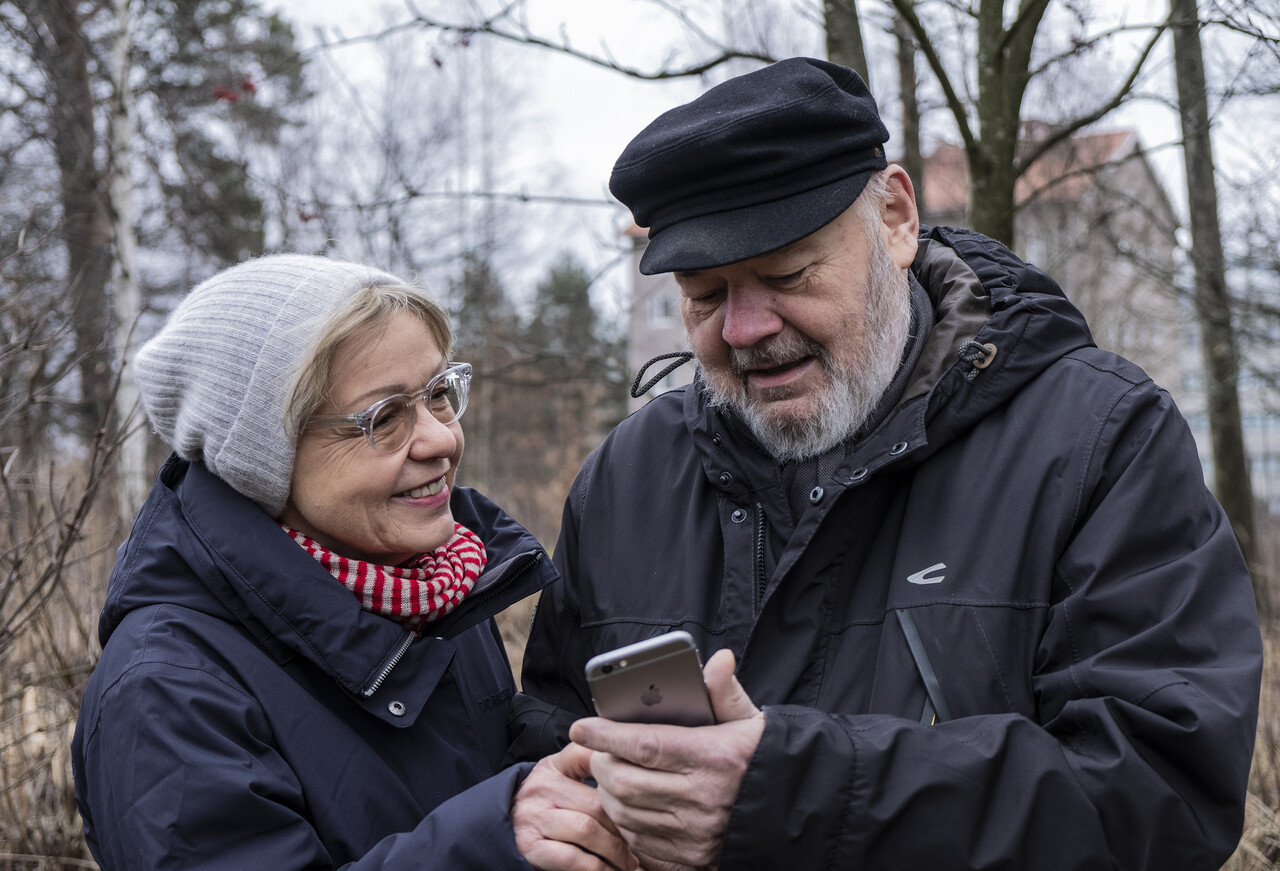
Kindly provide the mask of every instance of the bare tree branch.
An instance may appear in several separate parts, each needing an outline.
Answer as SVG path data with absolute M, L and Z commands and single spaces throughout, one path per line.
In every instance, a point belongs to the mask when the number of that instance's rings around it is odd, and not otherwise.
M 777 59 L 760 52 L 717 46 L 717 53 L 699 62 L 683 66 L 665 66 L 656 70 L 647 70 L 617 62 L 606 51 L 602 56 L 574 48 L 563 35 L 558 41 L 536 35 L 523 26 L 511 22 L 509 13 L 513 7 L 508 7 L 497 14 L 472 23 L 447 22 L 420 12 L 410 0 L 406 0 L 406 5 L 414 16 L 412 22 L 394 26 L 400 30 L 411 24 L 431 30 L 467 37 L 477 34 L 487 35 L 504 41 L 550 50 L 632 78 L 652 81 L 701 76 L 721 65 L 734 60 L 753 60 L 769 64 Z M 714 46 L 715 42 L 702 31 L 695 28 L 695 32 Z M 686 14 L 679 13 L 680 21 L 690 27 Z
M 1130 70 L 1128 76 L 1108 100 L 1090 112 L 1056 128 L 1054 132 L 1035 144 L 1019 157 L 1015 164 L 1015 178 L 1021 176 L 1033 162 L 1055 146 L 1071 138 L 1076 132 L 1108 115 L 1126 101 L 1152 52 L 1156 44 L 1164 33 L 1169 24 L 1165 23 L 1157 26 Z
M 977 138 L 969 121 L 967 108 L 954 89 L 950 77 L 930 36 L 916 13 L 913 3 L 906 0 L 892 0 L 893 5 L 912 32 L 935 77 L 943 91 L 947 106 L 957 126 L 964 147 L 967 152 L 977 148 L 979 144 Z

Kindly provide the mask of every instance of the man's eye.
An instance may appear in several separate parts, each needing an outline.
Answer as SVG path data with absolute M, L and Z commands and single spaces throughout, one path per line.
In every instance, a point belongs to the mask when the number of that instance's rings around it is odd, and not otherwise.
M 769 283 L 781 286 L 791 285 L 800 281 L 806 271 L 802 269 L 795 272 L 778 276 L 773 276 L 768 278 Z
M 693 293 L 689 293 L 685 296 L 691 304 L 705 304 L 714 302 L 722 296 L 723 292 L 720 288 L 709 290 Z

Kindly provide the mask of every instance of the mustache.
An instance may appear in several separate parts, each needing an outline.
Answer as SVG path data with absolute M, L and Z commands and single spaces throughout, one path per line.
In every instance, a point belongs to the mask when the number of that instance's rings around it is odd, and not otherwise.
M 751 370 L 772 368 L 792 363 L 807 357 L 816 357 L 825 364 L 828 356 L 827 348 L 799 331 L 791 330 L 783 334 L 769 338 L 746 349 L 730 348 L 729 359 L 730 370 L 734 376 L 741 379 Z

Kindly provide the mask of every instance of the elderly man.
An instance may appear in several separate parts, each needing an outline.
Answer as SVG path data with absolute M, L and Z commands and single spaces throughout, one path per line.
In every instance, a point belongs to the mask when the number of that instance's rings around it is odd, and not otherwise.
M 1051 279 L 995 242 L 963 229 L 920 230 L 911 179 L 883 156 L 888 135 L 864 83 L 849 69 L 799 57 L 734 79 L 661 116 L 633 140 L 615 165 L 611 189 L 650 233 L 641 271 L 674 273 L 698 373 L 692 386 L 664 394 L 619 426 L 585 463 L 570 494 L 555 559 L 565 578 L 543 594 L 524 663 L 524 690 L 557 711 L 538 738 L 547 749 L 568 738 L 588 747 L 605 808 L 645 864 L 800 869 L 1215 869 L 1239 838 L 1258 702 L 1262 647 L 1249 577 L 1224 513 L 1205 487 L 1191 433 L 1170 398 L 1135 365 L 1095 347 L 1083 319 Z M 693 728 L 618 723 L 594 718 L 582 666 L 591 655 L 678 627 L 700 643 L 718 725 Z

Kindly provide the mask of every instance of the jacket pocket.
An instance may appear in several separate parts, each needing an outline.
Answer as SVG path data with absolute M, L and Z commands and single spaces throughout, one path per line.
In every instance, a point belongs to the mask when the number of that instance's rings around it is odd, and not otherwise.
M 929 658 L 910 609 L 897 609 L 895 613 L 897 617 L 913 661 L 926 690 L 926 701 L 921 717 L 921 722 L 925 724 L 933 724 L 951 719 L 951 714 L 940 682 Z

